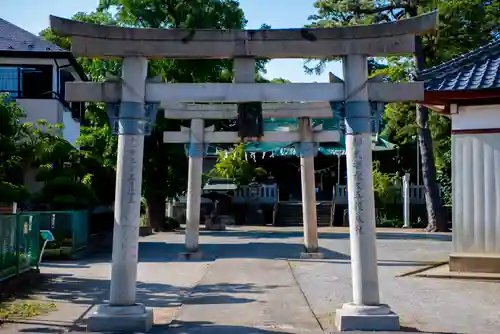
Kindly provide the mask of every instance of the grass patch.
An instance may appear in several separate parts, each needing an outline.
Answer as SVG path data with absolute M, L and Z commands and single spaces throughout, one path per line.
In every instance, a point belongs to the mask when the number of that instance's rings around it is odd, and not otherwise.
M 35 301 L 16 301 L 14 302 L 8 302 L 0 304 L 0 320 L 13 319 L 28 318 L 33 317 L 47 313 L 56 309 L 56 303 L 51 303 Z

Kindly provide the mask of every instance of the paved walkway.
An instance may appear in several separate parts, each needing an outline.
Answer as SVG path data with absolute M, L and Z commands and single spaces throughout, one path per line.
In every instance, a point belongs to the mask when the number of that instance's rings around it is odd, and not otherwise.
M 323 260 L 301 260 L 299 256 L 302 249 L 300 228 L 261 228 L 237 228 L 223 232 L 202 232 L 203 253 L 211 257 L 205 261 L 191 262 L 177 261 L 177 255 L 182 249 L 184 235 L 176 233 L 163 233 L 141 239 L 137 295 L 139 301 L 155 309 L 155 327 L 151 333 L 215 333 L 219 334 L 288 333 L 317 333 L 332 332 L 335 309 L 351 299 L 348 233 L 344 229 L 320 229 L 322 250 L 327 258 Z M 382 301 L 389 304 L 400 316 L 405 332 L 443 333 L 500 333 L 500 286 L 496 283 L 429 279 L 397 276 L 446 259 L 451 247 L 450 236 L 419 234 L 391 230 L 378 233 L 379 271 Z M 56 333 L 84 331 L 86 318 L 94 305 L 108 299 L 109 256 L 76 262 L 46 263 L 41 271 L 52 278 L 37 294 L 38 297 L 56 302 L 57 310 L 41 317 L 11 324 L 0 328 L 0 333 Z

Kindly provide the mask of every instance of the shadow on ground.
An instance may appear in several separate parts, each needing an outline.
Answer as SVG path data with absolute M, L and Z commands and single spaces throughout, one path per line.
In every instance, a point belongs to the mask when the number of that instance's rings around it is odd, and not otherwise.
M 153 326 L 152 330 L 147 333 L 154 334 L 166 333 L 173 334 L 184 334 L 199 333 L 208 334 L 212 333 L 217 334 L 271 334 L 275 333 L 288 334 L 297 333 L 295 332 L 285 331 L 276 327 L 277 332 L 273 329 L 262 329 L 242 326 L 220 325 L 216 325 L 210 322 L 186 322 L 174 321 L 169 325 Z M 28 321 L 19 322 L 32 326 L 29 328 L 20 329 L 19 332 L 24 333 L 65 333 L 69 331 L 74 332 L 86 332 L 86 326 L 81 324 L 58 324 L 60 325 L 48 324 L 41 320 Z M 412 327 L 401 327 L 400 332 L 376 332 L 380 334 L 402 333 L 437 334 L 466 334 L 457 332 L 435 332 L 421 331 Z M 351 331 L 353 334 L 366 332 Z
M 109 296 L 109 280 L 104 280 L 75 277 L 71 275 L 43 275 L 46 281 L 37 291 L 36 295 L 50 301 L 58 303 L 62 302 L 71 303 L 87 306 L 86 311 L 77 319 L 70 321 L 56 321 L 51 318 L 48 322 L 42 319 L 24 320 L 9 320 L 10 324 L 23 324 L 29 327 L 18 330 L 20 332 L 43 333 L 61 333 L 71 331 L 85 331 L 85 316 L 95 304 L 106 302 Z M 214 304 L 241 304 L 254 302 L 256 299 L 238 297 L 238 294 L 262 294 L 269 290 L 283 287 L 278 285 L 232 284 L 197 285 L 195 289 L 174 286 L 166 284 L 137 282 L 137 301 L 157 310 L 161 308 L 175 308 L 185 304 Z M 252 332 L 241 331 L 237 328 L 232 331 L 228 328 L 222 333 L 250 333 Z M 190 324 L 190 331 L 198 332 L 201 327 Z M 209 331 L 220 332 L 220 328 L 216 331 L 214 325 Z
M 222 244 L 218 243 L 204 243 L 200 245 L 201 252 L 214 259 L 232 259 L 236 258 L 249 259 L 298 259 L 304 250 L 303 244 L 295 243 L 271 242 L 250 242 L 246 243 L 226 243 Z M 162 242 L 145 242 L 140 244 L 139 253 L 140 261 L 149 262 L 166 261 L 165 257 L 157 257 L 157 251 L 165 255 L 171 260 L 177 260 L 178 254 L 184 251 L 184 245 L 180 244 L 169 244 Z M 350 259 L 347 255 L 324 248 L 320 247 L 319 252 L 323 253 L 326 258 L 333 259 Z
M 148 333 L 153 334 L 167 333 L 172 334 L 178 334 L 199 333 L 208 334 L 212 333 L 217 334 L 271 334 L 275 333 L 288 334 L 293 334 L 294 332 L 280 330 L 278 331 L 240 326 L 222 325 L 218 325 L 208 322 L 174 322 L 169 325 L 154 326 Z M 32 327 L 19 330 L 22 333 L 64 333 L 69 331 L 74 332 L 85 332 L 86 330 L 85 326 L 71 325 L 65 325 L 50 327 L 44 326 L 44 322 L 26 322 L 34 326 Z
M 190 289 L 166 284 L 156 283 L 147 283 L 138 281 L 137 284 L 137 301 L 154 308 L 175 307 L 185 304 L 233 304 L 250 303 L 255 299 L 232 297 L 231 294 L 261 294 L 270 289 L 278 288 L 281 286 L 271 285 L 261 286 L 249 283 L 247 284 L 232 284 L 198 285 L 195 290 L 190 293 Z M 47 282 L 38 289 L 37 295 L 42 296 L 51 301 L 64 301 L 77 304 L 90 305 L 101 303 L 108 299 L 109 295 L 109 281 L 106 279 L 95 279 L 75 277 L 71 275 L 43 275 L 47 277 Z
M 442 262 L 430 261 L 418 261 L 396 260 L 378 260 L 378 266 L 381 267 L 424 267 L 433 266 Z M 322 260 L 314 260 L 314 262 L 319 263 L 341 264 L 345 264 L 350 265 L 350 259 L 340 260 L 335 260 L 326 259 Z M 304 259 L 293 259 L 292 262 L 309 262 L 312 260 Z
M 421 331 L 414 327 L 410 327 L 402 326 L 401 329 L 402 332 L 407 333 L 412 333 L 431 334 L 465 334 L 467 333 L 453 332 L 435 332 Z M 378 333 L 380 334 L 380 332 Z
M 229 236 L 230 237 L 237 237 L 243 239 L 267 239 L 265 238 L 274 239 L 299 238 L 303 236 L 302 231 L 287 231 L 279 230 L 279 227 L 275 227 L 276 231 L 244 231 L 240 230 L 216 231 L 204 231 L 200 233 L 203 235 L 207 235 L 219 237 Z M 441 234 L 433 233 L 419 233 L 407 232 L 403 233 L 391 232 L 377 232 L 377 239 L 382 240 L 423 240 L 446 241 L 451 241 L 452 237 L 451 233 L 445 233 Z M 321 228 L 319 231 L 319 237 L 322 239 L 349 239 L 349 233 L 343 232 L 321 232 Z M 271 229 L 274 227 L 269 227 L 267 228 Z
M 287 243 L 279 242 L 260 242 L 234 243 L 204 243 L 200 245 L 200 250 L 205 256 L 201 262 L 210 262 L 216 259 L 232 259 L 236 258 L 247 259 L 299 259 L 304 250 L 303 244 L 295 243 Z M 185 252 L 184 245 L 179 243 L 155 242 L 150 242 L 144 241 L 139 243 L 139 262 L 159 263 L 160 262 L 186 262 L 186 260 L 179 260 L 179 254 Z M 81 260 L 77 262 L 61 262 L 53 263 L 49 262 L 43 263 L 41 267 L 54 268 L 66 268 L 70 269 L 77 268 L 89 268 L 91 264 L 110 262 L 111 258 L 111 254 L 101 254 L 90 258 Z M 351 256 L 320 247 L 319 252 L 323 253 L 324 257 L 328 259 L 349 260 Z M 194 262 L 197 260 L 188 260 L 187 262 Z
M 270 334 L 275 333 L 288 334 L 297 333 L 277 328 L 263 329 L 243 326 L 225 325 L 216 325 L 210 322 L 185 322 L 175 321 L 168 326 L 156 327 L 149 333 L 155 334 L 159 333 L 186 334 L 196 333 L 211 334 L 262 334 Z

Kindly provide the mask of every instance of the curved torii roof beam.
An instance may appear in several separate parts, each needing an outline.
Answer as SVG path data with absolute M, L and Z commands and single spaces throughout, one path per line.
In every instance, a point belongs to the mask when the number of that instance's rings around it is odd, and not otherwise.
M 435 30 L 437 26 L 437 10 L 417 17 L 387 23 L 347 27 L 253 30 L 223 30 L 219 29 L 201 30 L 129 28 L 85 23 L 54 16 L 50 16 L 51 28 L 59 35 L 72 37 L 72 51 L 76 56 L 97 57 L 115 57 L 138 56 L 153 58 L 199 59 L 244 57 L 267 58 L 321 58 L 354 54 L 362 54 L 368 56 L 379 56 L 391 54 L 406 54 L 414 52 L 414 36 Z

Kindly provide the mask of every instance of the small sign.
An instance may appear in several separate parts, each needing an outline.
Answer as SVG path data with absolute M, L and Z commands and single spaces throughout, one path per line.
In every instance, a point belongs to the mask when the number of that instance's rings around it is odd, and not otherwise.
M 50 230 L 40 230 L 40 233 L 43 240 L 48 241 L 55 241 L 55 237 L 54 236 Z

